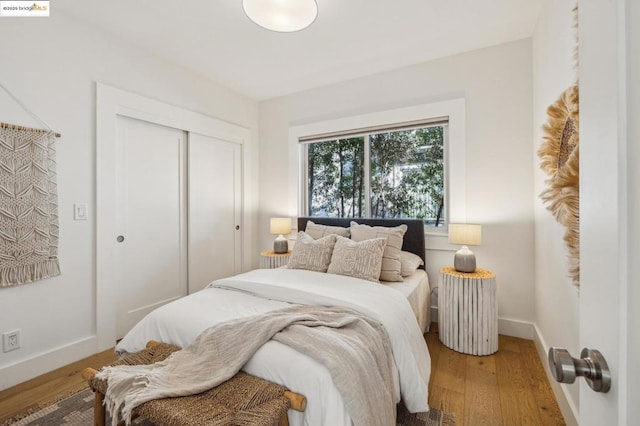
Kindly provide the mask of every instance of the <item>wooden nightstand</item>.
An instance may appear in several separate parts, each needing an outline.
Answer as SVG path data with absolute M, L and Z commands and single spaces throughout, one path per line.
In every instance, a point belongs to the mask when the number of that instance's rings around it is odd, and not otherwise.
M 260 253 L 260 269 L 271 269 L 280 267 L 288 264 L 292 251 L 290 250 L 286 253 L 279 254 L 272 251 L 264 251 Z
M 456 271 L 454 267 L 443 267 L 440 271 L 442 280 L 438 296 L 439 339 L 444 345 L 458 352 L 476 355 L 488 355 L 494 353 L 498 350 L 498 324 L 495 274 L 488 270 L 478 268 L 474 273 L 464 273 Z

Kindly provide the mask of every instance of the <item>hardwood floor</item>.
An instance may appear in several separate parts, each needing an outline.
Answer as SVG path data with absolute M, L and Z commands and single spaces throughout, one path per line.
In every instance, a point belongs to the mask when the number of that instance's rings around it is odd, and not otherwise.
M 532 341 L 499 335 L 499 350 L 496 354 L 480 357 L 458 353 L 443 346 L 438 338 L 437 324 L 433 324 L 430 333 L 425 336 L 432 359 L 432 373 L 430 385 L 429 406 L 456 414 L 457 426 L 489 425 L 493 426 L 534 425 L 565 425 L 564 421 L 545 374 Z M 115 357 L 111 349 L 0 392 L 0 425 L 5 420 L 31 408 L 54 400 L 84 387 L 85 383 L 79 373 L 86 367 L 99 368 L 114 361 Z
M 110 349 L 40 376 L 0 392 L 0 424 L 11 417 L 38 406 L 49 403 L 86 387 L 86 383 L 80 374 L 83 369 L 87 367 L 98 369 L 115 361 L 116 357 L 112 349 Z
M 458 353 L 444 346 L 439 340 L 437 332 L 437 324 L 432 324 L 431 331 L 425 336 L 431 356 L 432 368 L 429 393 L 429 406 L 456 414 L 457 426 L 489 425 L 493 426 L 532 425 L 566 425 L 550 386 L 535 348 L 533 341 L 500 335 L 498 352 L 492 355 L 482 357 Z

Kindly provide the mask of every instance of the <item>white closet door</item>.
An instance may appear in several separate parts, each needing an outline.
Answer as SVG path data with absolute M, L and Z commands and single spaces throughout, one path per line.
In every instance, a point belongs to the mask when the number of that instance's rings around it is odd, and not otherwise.
M 125 117 L 118 117 L 117 158 L 117 220 L 118 238 L 116 272 L 117 300 L 117 337 L 121 338 L 145 315 L 155 308 L 187 294 L 187 250 L 186 195 L 186 152 L 185 135 L 183 131 Z
M 241 166 L 241 144 L 193 133 L 189 133 L 189 140 L 189 273 L 189 293 L 200 290 L 213 280 L 233 275 L 241 272 L 241 246 L 242 242 L 241 211 Z

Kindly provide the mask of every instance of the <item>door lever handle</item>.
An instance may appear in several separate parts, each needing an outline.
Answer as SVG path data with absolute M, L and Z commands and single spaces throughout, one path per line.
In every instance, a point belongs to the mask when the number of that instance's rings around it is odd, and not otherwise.
M 552 374 L 556 380 L 561 383 L 574 383 L 577 377 L 584 377 L 587 382 L 592 389 L 597 392 L 606 393 L 610 390 L 611 382 L 611 374 L 607 364 L 601 353 L 597 350 L 585 348 L 581 351 L 581 356 L 579 359 L 573 358 L 566 349 L 551 347 L 548 353 L 549 366 Z

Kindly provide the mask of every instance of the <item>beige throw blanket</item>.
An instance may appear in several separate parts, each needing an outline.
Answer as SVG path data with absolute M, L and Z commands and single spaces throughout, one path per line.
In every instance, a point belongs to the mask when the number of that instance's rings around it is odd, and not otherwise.
M 212 388 L 233 377 L 260 347 L 271 339 L 281 342 L 313 358 L 327 367 L 337 388 L 340 392 L 355 426 L 395 426 L 396 408 L 393 396 L 393 360 L 388 336 L 382 324 L 345 307 L 294 306 L 253 317 L 240 319 L 216 325 L 202 332 L 192 344 L 158 364 L 108 367 L 99 372 L 97 377 L 108 381 L 105 403 L 112 416 L 114 426 L 121 417 L 130 425 L 132 410 L 140 404 L 155 399 L 196 394 Z

